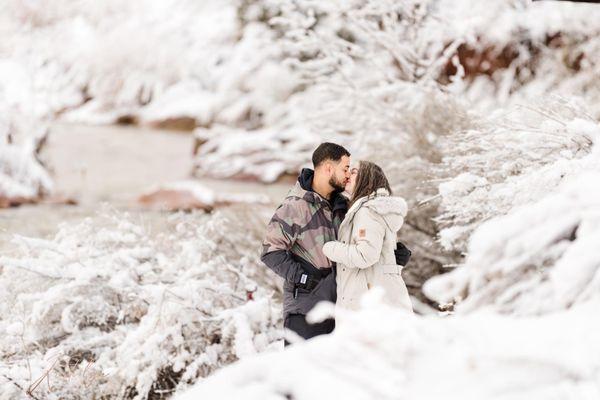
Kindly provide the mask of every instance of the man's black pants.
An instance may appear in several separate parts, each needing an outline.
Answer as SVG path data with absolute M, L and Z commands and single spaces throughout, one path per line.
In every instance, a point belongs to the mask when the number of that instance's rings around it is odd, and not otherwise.
M 330 319 L 314 324 L 310 324 L 305 320 L 305 315 L 297 314 L 289 314 L 284 321 L 284 328 L 288 329 L 294 332 L 304 339 L 308 339 L 317 336 L 331 333 L 335 327 L 335 323 L 334 319 Z M 291 344 L 287 340 L 283 343 L 287 346 Z

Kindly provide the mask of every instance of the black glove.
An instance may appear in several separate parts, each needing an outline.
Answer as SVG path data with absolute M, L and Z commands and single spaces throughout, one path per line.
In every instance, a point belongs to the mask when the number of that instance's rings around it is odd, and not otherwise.
M 394 251 L 397 265 L 406 266 L 410 259 L 412 253 L 411 252 L 402 242 L 397 242 L 397 246 L 395 250 Z

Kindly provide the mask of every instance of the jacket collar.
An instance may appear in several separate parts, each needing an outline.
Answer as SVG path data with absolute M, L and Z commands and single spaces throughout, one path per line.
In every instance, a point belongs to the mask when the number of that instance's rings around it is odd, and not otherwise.
M 370 195 L 362 197 L 356 200 L 354 204 L 351 206 L 346 215 L 344 221 L 352 219 L 355 213 L 367 202 L 377 197 L 384 196 L 389 196 L 389 192 L 384 188 L 380 188 L 375 191 L 373 191 Z
M 340 193 L 335 193 L 330 201 L 324 198 L 312 189 L 312 184 L 314 176 L 314 170 L 307 168 L 302 168 L 295 185 L 288 194 L 287 197 L 296 197 L 301 198 L 311 203 L 326 206 L 324 205 L 330 206 L 333 212 L 342 211 L 346 211 L 348 207 L 348 199 Z

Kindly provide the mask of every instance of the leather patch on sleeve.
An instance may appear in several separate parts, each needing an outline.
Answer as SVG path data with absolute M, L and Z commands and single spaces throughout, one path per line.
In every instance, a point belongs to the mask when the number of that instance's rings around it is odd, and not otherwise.
M 360 238 L 364 238 L 366 235 L 366 229 L 359 229 L 359 236 Z

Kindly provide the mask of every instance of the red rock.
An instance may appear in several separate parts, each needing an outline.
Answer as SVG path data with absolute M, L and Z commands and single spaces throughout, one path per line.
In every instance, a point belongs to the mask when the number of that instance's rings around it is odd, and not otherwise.
M 195 209 L 199 209 L 207 211 L 212 211 L 215 205 L 223 205 L 221 204 L 209 205 L 198 200 L 191 192 L 165 189 L 161 189 L 152 193 L 143 195 L 139 197 L 138 202 L 147 207 L 170 211 L 183 210 L 187 211 Z
M 151 121 L 147 124 L 153 128 L 168 130 L 187 131 L 192 131 L 196 128 L 197 124 L 197 120 L 191 117 L 184 116 L 182 117 L 176 117 L 168 118 L 163 120 Z
M 8 197 L 1 195 L 0 196 L 0 208 L 4 208 L 17 207 L 24 204 L 32 204 L 40 201 L 39 200 L 39 199 L 20 197 Z
M 41 203 L 45 204 L 60 205 L 76 205 L 79 203 L 76 199 L 68 197 L 61 195 L 51 195 L 53 196 L 46 197 L 42 199 Z

